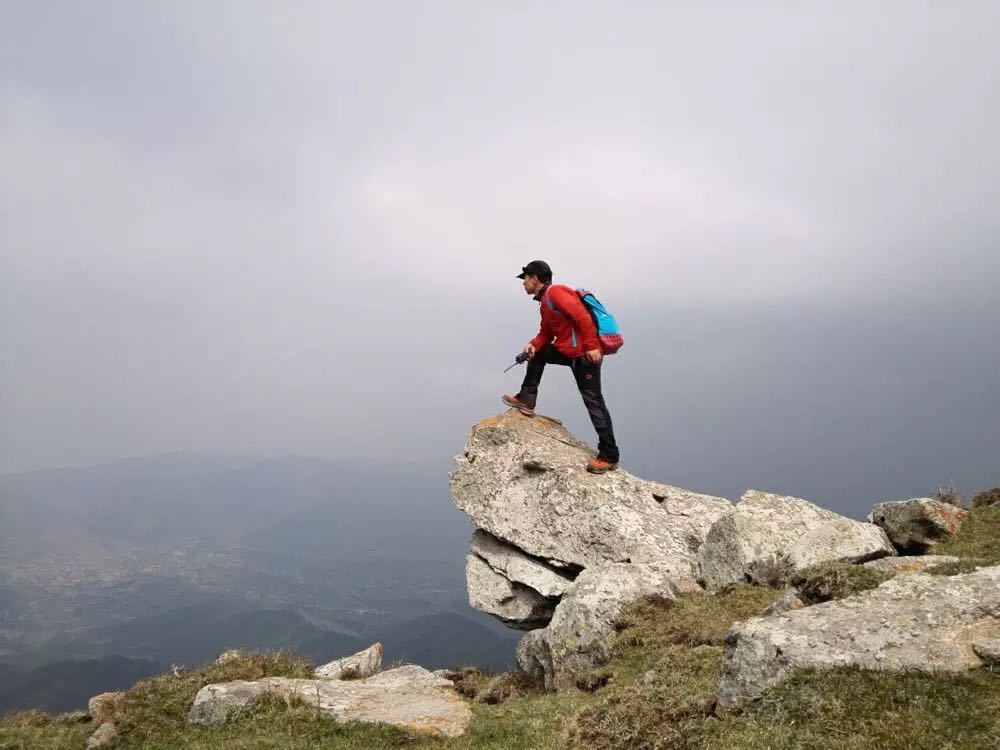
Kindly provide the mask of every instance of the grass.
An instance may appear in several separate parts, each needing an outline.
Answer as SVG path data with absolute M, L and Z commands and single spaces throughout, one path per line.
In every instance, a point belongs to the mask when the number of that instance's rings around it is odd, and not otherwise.
M 972 498 L 970 506 L 974 509 L 982 508 L 997 504 L 1000 504 L 1000 488 L 993 488 L 976 493 Z
M 566 746 L 573 749 L 616 750 L 620 748 L 664 748 L 685 747 L 686 738 L 714 711 L 714 701 L 725 636 L 734 621 L 758 615 L 781 594 L 778 590 L 735 583 L 714 596 L 699 594 L 680 597 L 675 601 L 648 597 L 627 607 L 616 623 L 618 629 L 609 683 L 594 694 L 598 701 L 579 712 L 567 734 Z
M 839 599 L 873 589 L 894 575 L 860 565 L 838 562 L 827 562 L 811 566 L 793 575 L 790 584 L 797 589 L 800 598 L 805 604 L 810 605 L 832 600 Z
M 951 555 L 963 558 L 973 558 L 979 560 L 979 565 L 993 565 L 1000 564 L 1000 506 L 976 508 L 969 513 L 956 535 L 932 547 L 929 554 Z
M 58 716 L 50 716 L 34 710 L 13 713 L 0 721 L 0 750 L 32 750 L 44 748 L 54 750 L 79 750 L 85 746 L 86 739 L 95 728 L 89 723 L 81 723 L 77 721 L 66 721 Z
M 955 675 L 904 674 L 845 669 L 821 672 L 803 671 L 766 694 L 760 701 L 747 707 L 740 715 L 726 719 L 710 718 L 697 727 L 688 747 L 710 750 L 798 750 L 808 748 L 833 750 L 995 750 L 1000 746 L 1000 674 L 983 669 Z

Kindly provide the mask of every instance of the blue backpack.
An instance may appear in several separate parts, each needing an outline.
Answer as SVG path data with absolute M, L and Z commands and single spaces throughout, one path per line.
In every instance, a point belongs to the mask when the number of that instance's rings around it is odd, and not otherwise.
M 603 354 L 615 354 L 623 345 L 623 338 L 615 318 L 597 298 L 591 292 L 584 288 L 577 288 L 576 292 L 595 323 L 601 348 Z M 549 308 L 565 316 L 565 314 L 556 307 L 546 293 L 546 298 Z

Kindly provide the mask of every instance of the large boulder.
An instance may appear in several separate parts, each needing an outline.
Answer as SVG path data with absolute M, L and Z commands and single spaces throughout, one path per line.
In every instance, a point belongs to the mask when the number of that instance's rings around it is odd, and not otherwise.
M 745 493 L 734 509 L 713 523 L 699 552 L 701 578 L 707 589 L 716 590 L 732 582 L 746 580 L 753 566 L 770 559 L 784 558 L 794 571 L 822 562 L 837 561 L 857 563 L 896 554 L 895 549 L 882 529 L 872 524 L 855 521 L 798 498 L 752 490 Z
M 572 687 L 578 674 L 606 662 L 610 656 L 610 646 L 614 636 L 613 621 L 626 604 L 643 596 L 653 594 L 673 599 L 679 593 L 701 590 L 688 577 L 676 578 L 657 566 L 641 564 L 610 563 L 586 569 L 569 588 L 556 608 L 551 621 L 544 629 L 531 631 L 521 639 L 516 652 L 518 665 L 522 671 L 544 683 L 547 690 Z
M 205 725 L 220 724 L 234 711 L 267 694 L 288 698 L 297 697 L 326 714 L 339 719 L 392 724 L 409 730 L 451 737 L 459 736 L 467 730 L 471 714 L 468 704 L 458 696 L 452 683 L 418 666 L 410 665 L 386 671 L 371 677 L 357 680 L 297 679 L 272 677 L 254 681 L 236 681 L 205 686 L 197 694 L 188 717 L 188 722 Z
M 826 668 L 850 666 L 881 670 L 912 670 L 928 672 L 958 672 L 981 666 L 989 657 L 988 639 L 1000 636 L 1000 565 L 957 576 L 935 576 L 920 573 L 893 578 L 872 591 L 839 600 L 735 624 L 728 635 L 717 702 L 725 708 L 760 696 L 767 688 L 780 682 L 798 668 Z
M 512 410 L 474 425 L 463 452 L 457 456 L 449 479 L 454 502 L 481 529 L 535 559 L 571 572 L 609 562 L 643 563 L 659 566 L 677 575 L 696 576 L 697 550 L 713 521 L 731 509 L 730 501 L 640 479 L 621 469 L 601 475 L 588 474 L 584 465 L 594 453 L 559 424 L 543 418 L 530 419 Z
M 381 671 L 382 667 L 383 648 L 381 643 L 377 642 L 370 647 L 350 656 L 335 660 L 316 668 L 314 674 L 314 678 L 331 680 L 342 679 L 356 679 L 369 677 Z
M 902 551 L 912 553 L 921 553 L 943 540 L 955 535 L 968 514 L 968 510 L 931 498 L 917 498 L 908 500 L 886 501 L 875 504 L 867 519 L 882 528 L 896 547 Z

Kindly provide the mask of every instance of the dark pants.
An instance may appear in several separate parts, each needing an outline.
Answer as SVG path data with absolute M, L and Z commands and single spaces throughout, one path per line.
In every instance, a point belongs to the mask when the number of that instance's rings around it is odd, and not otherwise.
M 612 421 L 601 391 L 601 366 L 590 363 L 585 356 L 570 358 L 561 353 L 550 343 L 536 353 L 534 357 L 527 362 L 527 372 L 517 397 L 523 403 L 534 409 L 537 399 L 538 389 L 546 364 L 570 366 L 598 437 L 598 453 L 601 458 L 615 463 L 619 462 L 619 451 L 614 437 Z

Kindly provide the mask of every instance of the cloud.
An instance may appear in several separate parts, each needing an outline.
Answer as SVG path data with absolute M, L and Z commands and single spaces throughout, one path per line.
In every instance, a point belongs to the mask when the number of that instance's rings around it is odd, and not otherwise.
M 1000 323 L 988 304 L 1000 267 L 1000 151 L 992 145 L 1000 125 L 1000 58 L 995 47 L 996 5 L 790 8 L 543 3 L 496 8 L 468 5 L 180 3 L 159 6 L 63 4 L 58 23 L 37 3 L 14 4 L 0 35 L 0 341 L 0 470 L 103 460 L 159 450 L 194 449 L 436 459 L 458 450 L 469 423 L 499 407 L 499 394 L 516 388 L 519 372 L 499 373 L 537 327 L 537 310 L 513 277 L 528 259 L 546 258 L 562 281 L 592 287 L 625 324 L 627 347 L 608 364 L 607 389 L 631 466 L 726 493 L 752 481 L 836 496 L 848 474 L 856 497 L 893 483 L 917 490 L 953 465 L 986 482 L 984 384 L 997 363 L 984 336 Z M 566 372 L 546 374 L 546 405 L 584 435 L 590 430 Z M 932 438 L 946 419 L 948 452 Z

